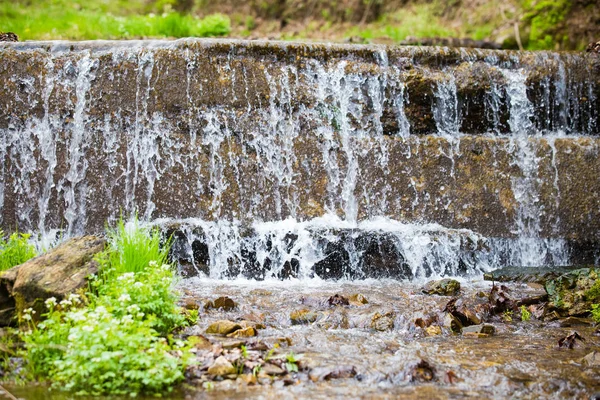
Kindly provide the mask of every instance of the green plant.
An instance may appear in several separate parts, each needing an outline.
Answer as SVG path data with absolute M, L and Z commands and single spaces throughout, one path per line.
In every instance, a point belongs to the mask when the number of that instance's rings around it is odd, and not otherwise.
M 523 322 L 528 321 L 531 319 L 531 314 L 523 304 L 520 308 L 521 314 L 521 319 Z
M 293 352 L 291 352 L 286 355 L 286 361 L 285 365 L 288 372 L 298 372 L 298 360 L 296 356 Z
M 256 365 L 252 370 L 252 375 L 255 377 L 257 377 L 261 370 L 261 366 L 260 365 Z
M 244 345 L 242 345 L 241 348 L 242 357 L 246 359 L 247 357 L 248 359 L 248 356 L 247 347 Z
M 591 311 L 592 317 L 596 323 L 600 324 L 600 304 L 593 304 L 592 307 Z
M 11 234 L 7 241 L 4 238 L 4 232 L 0 229 L 0 271 L 7 270 L 17 265 L 19 265 L 36 256 L 36 249 L 28 240 L 30 236 L 29 234 L 15 233 Z
M 170 248 L 170 240 L 165 244 L 161 246 L 161 235 L 158 229 L 151 229 L 140 225 L 137 216 L 128 222 L 125 222 L 122 218 L 118 220 L 116 229 L 107 229 L 109 238 L 109 246 L 106 254 L 108 259 L 99 261 L 102 267 L 101 274 L 108 275 L 106 278 L 111 279 L 126 273 L 135 273 L 144 271 L 152 262 L 161 265 L 167 263 L 168 255 Z
M 26 309 L 22 318 L 29 329 L 23 334 L 27 364 L 32 377 L 40 379 L 49 378 L 53 386 L 82 394 L 104 395 L 109 394 L 124 394 L 135 395 L 139 393 L 158 395 L 170 391 L 173 385 L 183 379 L 183 371 L 190 358 L 190 343 L 174 340 L 170 334 L 174 329 L 186 324 L 186 316 L 176 304 L 178 298 L 172 289 L 175 277 L 171 266 L 152 259 L 148 260 L 149 255 L 158 255 L 164 262 L 169 246 L 160 247 L 156 231 L 143 230 L 136 222 L 127 228 L 120 220 L 117 230 L 112 231 L 111 245 L 96 258 L 100 264 L 99 276 L 93 277 L 90 282 L 91 291 L 84 302 L 81 296 L 74 294 L 59 303 L 53 297 L 46 301 L 47 314 L 42 315 L 45 319 L 36 325 L 32 316 L 34 310 Z M 139 250 L 140 254 L 133 254 L 133 249 Z M 116 270 L 129 272 L 117 274 Z
M 506 322 L 512 322 L 512 314 L 513 314 L 511 310 L 506 310 L 502 315 L 502 319 Z

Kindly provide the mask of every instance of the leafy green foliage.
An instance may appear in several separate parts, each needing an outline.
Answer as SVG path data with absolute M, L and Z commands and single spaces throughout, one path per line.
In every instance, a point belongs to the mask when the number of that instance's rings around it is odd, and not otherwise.
M 596 323 L 600 324 L 600 304 L 593 304 L 591 309 L 592 317 Z
M 296 356 L 293 352 L 291 352 L 286 355 L 286 361 L 285 365 L 288 372 L 298 372 L 298 360 Z
M 560 37 L 555 37 L 559 27 L 571 9 L 571 0 L 544 0 L 540 1 L 524 0 L 522 5 L 526 13 L 524 19 L 530 23 L 530 31 L 528 48 L 533 50 L 544 49 L 553 49 L 556 43 L 562 41 Z
M 521 314 L 521 320 L 524 322 L 529 321 L 531 318 L 531 314 L 523 304 L 520 308 Z
M 210 15 L 202 19 L 176 12 L 168 5 L 135 0 L 130 2 L 122 0 L 109 0 L 94 2 L 79 0 L 74 1 L 60 0 L 43 0 L 34 2 L 4 2 L 0 4 L 0 25 L 3 31 L 12 31 L 18 34 L 21 39 L 67 39 L 80 40 L 103 39 L 123 39 L 157 37 L 220 36 L 230 33 L 230 19 L 220 14 Z
M 127 225 L 120 221 L 116 229 L 110 232 L 111 242 L 106 251 L 97 257 L 101 265 L 98 277 L 92 279 L 90 285 L 91 292 L 86 299 L 74 294 L 59 303 L 53 297 L 46 301 L 47 314 L 42 315 L 45 319 L 37 325 L 32 320 L 33 309 L 25 310 L 24 318 L 30 329 L 23 335 L 29 371 L 34 378 L 51 380 L 53 387 L 85 394 L 101 395 L 110 394 L 125 394 L 136 395 L 140 393 L 159 395 L 171 390 L 172 386 L 183 379 L 183 371 L 189 360 L 189 347 L 184 342 L 167 340 L 171 331 L 186 324 L 186 317 L 176 305 L 177 297 L 172 288 L 175 277 L 171 265 L 165 264 L 168 247 L 160 247 L 159 233 L 140 227 L 136 220 Z
M 36 256 L 36 248 L 28 242 L 30 235 L 28 234 L 23 234 L 15 233 L 11 234 L 7 241 L 4 238 L 4 234 L 2 230 L 0 230 L 0 271 L 8 270 L 14 266 L 19 265 Z

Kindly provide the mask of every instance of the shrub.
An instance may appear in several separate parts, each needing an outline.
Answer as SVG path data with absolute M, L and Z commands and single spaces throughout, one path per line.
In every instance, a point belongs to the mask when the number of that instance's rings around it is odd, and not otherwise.
M 30 244 L 28 240 L 31 235 L 25 234 L 13 233 L 7 241 L 3 239 L 4 235 L 0 229 L 0 271 L 4 271 L 22 263 L 36 256 L 36 251 L 34 246 Z
M 175 277 L 172 267 L 165 263 L 171 241 L 161 248 L 159 231 L 142 228 L 136 219 L 126 225 L 121 219 L 116 229 L 109 232 L 110 244 L 97 258 L 101 265 L 98 277 L 92 277 L 90 284 L 91 291 L 86 299 L 74 294 L 57 304 L 53 297 L 46 301 L 47 313 L 42 315 L 45 319 L 36 326 L 32 317 L 33 309 L 26 310 L 23 318 L 30 326 L 24 336 L 29 371 L 34 378 L 50 378 L 53 386 L 82 394 L 104 395 L 123 394 L 136 395 L 140 393 L 158 395 L 171 390 L 172 386 L 183 379 L 183 371 L 189 359 L 189 349 L 182 341 L 169 342 L 166 338 L 172 330 L 186 323 L 186 318 L 176 304 L 178 298 L 172 289 Z

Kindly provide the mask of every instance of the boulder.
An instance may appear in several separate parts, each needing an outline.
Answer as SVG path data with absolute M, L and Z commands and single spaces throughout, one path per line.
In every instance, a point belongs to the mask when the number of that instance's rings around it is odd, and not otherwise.
M 461 286 L 459 282 L 453 279 L 446 278 L 441 280 L 435 281 L 431 281 L 426 284 L 423 289 L 423 293 L 432 295 L 449 296 L 455 296 L 459 294 Z
M 104 250 L 105 240 L 96 236 L 85 236 L 73 238 L 44 254 L 6 271 L 0 275 L 0 306 L 5 306 L 5 310 L 0 310 L 0 324 L 5 324 L 16 315 L 20 315 L 26 309 L 31 307 L 37 312 L 33 315 L 38 316 L 46 312 L 44 301 L 52 296 L 59 301 L 87 285 L 89 276 L 98 272 L 98 263 L 92 259 L 94 255 Z M 13 311 L 8 311 L 13 303 Z

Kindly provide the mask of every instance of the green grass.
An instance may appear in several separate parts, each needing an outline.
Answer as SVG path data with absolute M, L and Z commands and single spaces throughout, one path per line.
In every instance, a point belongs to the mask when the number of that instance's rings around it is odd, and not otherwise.
M 151 262 L 160 265 L 167 264 L 170 243 L 161 244 L 161 236 L 158 229 L 151 229 L 140 226 L 139 222 L 136 217 L 127 223 L 122 219 L 119 220 L 115 229 L 108 230 L 109 242 L 108 256 L 111 270 L 106 272 L 111 276 L 117 276 L 126 273 L 136 273 L 144 271 Z
M 375 23 L 366 28 L 355 27 L 348 32 L 348 36 L 358 36 L 368 39 L 372 39 L 376 37 L 386 36 L 395 41 L 400 41 L 405 40 L 409 35 L 416 38 L 439 37 L 454 37 L 458 35 L 457 31 L 445 27 L 440 17 L 435 14 L 435 9 L 433 4 L 415 4 L 413 7 L 402 9 L 394 13 L 386 15 L 382 20 Z
M 231 30 L 229 17 L 219 14 L 214 14 L 201 19 L 188 15 L 183 15 L 176 12 L 156 13 L 146 12 L 151 11 L 145 2 L 139 1 L 126 2 L 121 0 L 87 1 L 44 0 L 33 3 L 25 2 L 12 2 L 0 0 L 0 30 L 14 32 L 23 40 L 53 40 L 57 39 L 72 40 L 155 38 L 174 37 L 199 37 L 220 36 L 228 34 Z
M 0 271 L 4 271 L 21 264 L 37 255 L 35 248 L 28 240 L 31 235 L 25 234 L 13 233 L 6 241 L 4 238 L 4 234 L 2 230 L 0 230 Z

